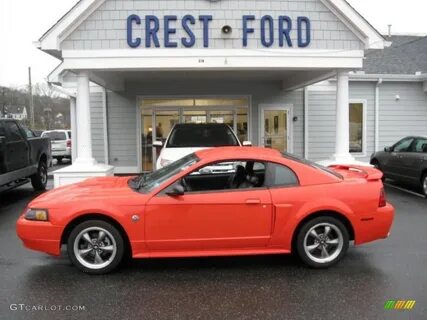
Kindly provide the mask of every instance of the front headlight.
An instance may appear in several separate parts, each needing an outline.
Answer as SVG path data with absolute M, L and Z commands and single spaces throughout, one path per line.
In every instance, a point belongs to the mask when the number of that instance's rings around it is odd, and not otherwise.
M 48 221 L 48 211 L 44 209 L 28 209 L 28 210 L 25 215 L 25 219 L 27 220 L 36 221 Z

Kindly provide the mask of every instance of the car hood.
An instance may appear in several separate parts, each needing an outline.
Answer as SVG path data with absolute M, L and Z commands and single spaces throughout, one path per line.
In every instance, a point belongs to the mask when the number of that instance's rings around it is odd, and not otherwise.
M 100 178 L 91 178 L 81 182 L 57 188 L 47 192 L 38 197 L 29 204 L 29 207 L 44 209 L 42 208 L 55 207 L 61 205 L 67 202 L 74 202 L 84 200 L 111 200 L 121 198 L 128 198 L 137 195 L 140 197 L 144 195 L 135 192 L 128 186 L 128 182 L 131 177 L 102 177 Z
M 163 159 L 170 161 L 175 161 L 180 159 L 190 154 L 198 151 L 201 150 L 208 149 L 206 148 L 202 148 L 198 147 L 200 148 L 166 148 L 162 149 L 161 153 L 160 158 Z

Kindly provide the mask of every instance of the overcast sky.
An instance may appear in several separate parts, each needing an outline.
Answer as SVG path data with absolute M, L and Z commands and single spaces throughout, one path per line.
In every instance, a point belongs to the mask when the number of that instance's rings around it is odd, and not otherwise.
M 33 70 L 33 82 L 41 82 L 60 61 L 35 49 L 32 42 L 36 40 L 47 30 L 66 12 L 75 4 L 78 0 L 0 0 L 0 85 L 13 86 L 24 86 L 28 80 L 27 69 L 30 65 Z M 410 33 L 427 34 L 427 24 L 425 18 L 427 6 L 427 2 L 423 0 L 407 0 L 403 2 L 386 0 L 349 0 L 349 2 L 377 28 L 382 32 L 387 32 L 387 24 L 393 24 L 393 33 Z

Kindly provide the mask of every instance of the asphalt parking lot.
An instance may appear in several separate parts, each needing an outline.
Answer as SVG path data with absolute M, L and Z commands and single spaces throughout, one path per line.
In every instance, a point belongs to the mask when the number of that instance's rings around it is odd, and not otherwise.
M 426 319 L 427 309 L 427 200 L 387 187 L 389 201 L 395 206 L 397 214 L 391 238 L 357 248 L 351 248 L 347 256 L 339 265 L 328 270 L 314 270 L 303 267 L 295 257 L 286 256 L 186 259 L 164 259 L 133 261 L 118 272 L 107 276 L 89 276 L 80 272 L 70 264 L 66 256 L 56 258 L 24 249 L 15 234 L 15 221 L 30 200 L 36 196 L 29 185 L 0 194 L 0 319 L 74 319 L 78 318 L 127 319 Z M 383 310 L 386 300 L 417 300 L 415 307 L 412 311 Z M 33 310 L 34 306 L 41 306 L 48 310 Z M 57 310 L 69 306 L 77 310 Z

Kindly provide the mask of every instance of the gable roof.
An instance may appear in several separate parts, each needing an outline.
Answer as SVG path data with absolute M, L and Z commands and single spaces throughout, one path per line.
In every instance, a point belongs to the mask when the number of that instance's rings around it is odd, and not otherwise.
M 35 43 L 38 48 L 58 58 L 62 58 L 60 46 L 61 42 L 73 31 L 91 14 L 107 0 L 80 0 L 62 17 Z M 345 0 L 319 0 L 348 27 L 356 35 L 365 43 L 366 49 L 382 49 L 387 46 L 387 42 L 377 30 L 370 24 Z
M 383 50 L 371 50 L 366 53 L 366 58 L 364 62 L 364 70 L 366 74 L 409 74 L 413 75 L 418 72 L 427 73 L 427 36 L 393 36 L 388 39 L 393 43 L 390 47 Z

